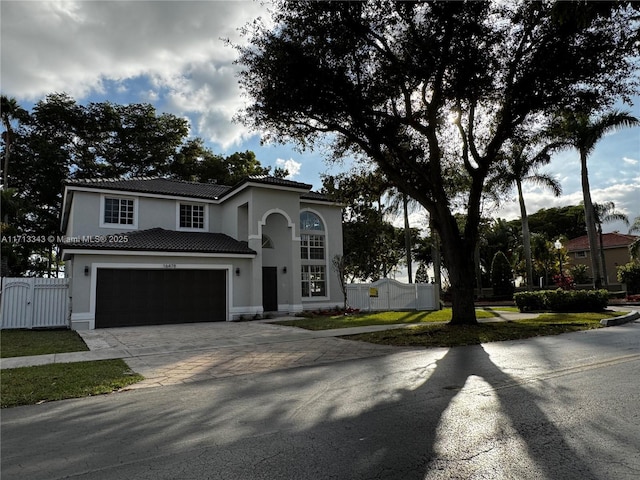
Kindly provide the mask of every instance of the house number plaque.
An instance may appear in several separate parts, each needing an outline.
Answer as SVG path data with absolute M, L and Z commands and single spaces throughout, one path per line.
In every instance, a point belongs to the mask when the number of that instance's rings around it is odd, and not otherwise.
M 163 264 L 164 268 L 171 269 L 175 269 L 177 267 L 176 264 Z

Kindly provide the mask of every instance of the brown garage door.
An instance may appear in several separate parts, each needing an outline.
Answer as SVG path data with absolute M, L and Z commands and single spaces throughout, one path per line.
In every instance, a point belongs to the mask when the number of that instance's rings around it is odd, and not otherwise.
M 124 326 L 221 321 L 226 320 L 226 270 L 185 270 L 97 269 L 96 315 L 96 328 Z

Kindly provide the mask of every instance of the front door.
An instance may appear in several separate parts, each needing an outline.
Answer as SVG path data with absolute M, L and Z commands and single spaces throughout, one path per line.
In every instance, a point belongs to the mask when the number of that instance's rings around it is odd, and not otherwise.
M 263 305 L 263 310 L 266 312 L 273 312 L 278 311 L 277 284 L 277 267 L 262 267 L 262 283 Z

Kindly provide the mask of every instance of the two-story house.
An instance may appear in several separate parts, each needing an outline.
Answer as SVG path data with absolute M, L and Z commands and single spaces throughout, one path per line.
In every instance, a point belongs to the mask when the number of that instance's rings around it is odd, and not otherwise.
M 625 264 L 631 261 L 629 247 L 638 237 L 634 235 L 623 234 L 616 232 L 602 234 L 601 239 L 603 245 L 604 261 L 603 270 L 606 277 L 607 283 L 610 287 L 622 287 L 617 278 L 617 267 Z M 569 255 L 569 259 L 570 265 L 586 265 L 591 273 L 592 259 L 588 239 L 586 235 L 569 240 L 565 246 Z
M 75 329 L 248 319 L 266 312 L 290 313 L 342 304 L 340 284 L 331 260 L 342 253 L 342 223 L 341 206 L 322 195 L 311 191 L 311 185 L 272 177 L 250 177 L 233 187 L 156 178 L 110 179 L 72 181 L 65 184 L 61 230 L 65 236 L 63 254 L 72 300 L 71 327 Z

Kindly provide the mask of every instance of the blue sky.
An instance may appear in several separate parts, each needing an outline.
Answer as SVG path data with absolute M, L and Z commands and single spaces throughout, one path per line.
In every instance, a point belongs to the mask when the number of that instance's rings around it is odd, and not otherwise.
M 320 152 L 298 152 L 291 146 L 261 146 L 260 135 L 231 120 L 244 103 L 237 84 L 234 48 L 225 45 L 224 38 L 240 43 L 238 29 L 258 16 L 265 16 L 267 7 L 252 1 L 209 1 L 187 2 L 161 1 L 108 2 L 98 1 L 64 1 L 48 2 L 3 0 L 0 4 L 1 24 L 1 53 L 0 87 L 3 94 L 15 98 L 25 109 L 51 92 L 66 92 L 82 103 L 107 100 L 116 103 L 149 102 L 160 112 L 167 112 L 189 118 L 192 135 L 202 137 L 214 152 L 226 154 L 252 149 L 264 166 L 284 166 L 290 170 L 292 179 L 309 183 L 319 189 L 321 173 L 345 171 L 346 166 L 326 164 Z M 618 209 L 632 218 L 640 215 L 640 128 L 622 130 L 607 136 L 597 147 L 589 161 L 592 196 L 595 202 L 613 201 Z M 530 214 L 541 208 L 579 204 L 581 200 L 580 173 L 577 151 L 565 151 L 556 155 L 546 170 L 562 182 L 563 196 L 556 198 L 534 187 L 527 187 L 525 197 Z M 514 195 L 498 208 L 485 213 L 509 219 L 519 218 L 519 211 Z M 604 227 L 606 231 L 619 230 L 626 233 L 625 225 L 614 223 Z M 640 118 L 640 101 L 633 106 L 624 107 Z M 416 222 L 421 220 L 421 213 L 415 213 Z

